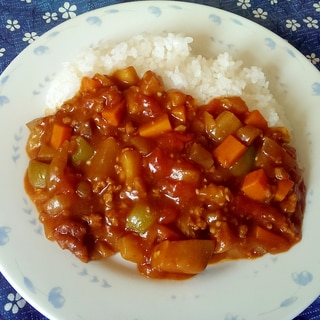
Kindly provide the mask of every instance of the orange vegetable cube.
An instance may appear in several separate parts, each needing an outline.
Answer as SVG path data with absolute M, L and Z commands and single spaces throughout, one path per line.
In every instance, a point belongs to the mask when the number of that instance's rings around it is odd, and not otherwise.
M 278 180 L 277 183 L 277 191 L 276 191 L 274 199 L 277 201 L 282 201 L 287 195 L 291 189 L 294 185 L 294 183 L 292 180 L 288 179 L 284 179 L 282 180 Z
M 268 128 L 268 124 L 267 122 L 261 113 L 257 110 L 252 110 L 254 111 L 249 112 L 244 121 L 244 122 L 246 125 L 250 125 L 256 127 L 260 129 L 265 130 Z
M 121 100 L 120 102 L 110 106 L 108 106 L 102 111 L 102 115 L 107 121 L 110 125 L 114 126 L 118 126 L 120 123 L 124 115 L 125 111 L 125 100 Z
M 246 152 L 247 148 L 244 144 L 241 143 L 238 139 L 231 135 L 229 135 L 218 147 L 214 149 L 213 154 L 214 156 L 221 165 L 225 168 L 229 168 Z
M 270 187 L 268 182 L 268 178 L 264 170 L 262 169 L 257 169 L 257 170 L 249 172 L 245 177 L 241 188 L 242 192 L 243 192 L 250 198 L 254 200 L 261 201 L 261 202 L 266 200 L 270 195 Z
M 81 85 L 80 90 L 83 91 L 94 91 L 98 88 L 101 87 L 101 84 L 98 79 L 91 78 L 87 77 L 83 77 L 81 81 Z
M 52 134 L 51 136 L 50 143 L 53 148 L 57 149 L 62 145 L 65 140 L 69 140 L 71 137 L 72 129 L 71 127 L 62 125 L 55 123 L 53 126 Z
M 168 132 L 172 130 L 172 127 L 169 118 L 167 114 L 163 114 L 152 120 L 144 124 L 139 127 L 139 132 L 140 136 L 147 137 L 155 137 L 160 135 L 163 133 Z

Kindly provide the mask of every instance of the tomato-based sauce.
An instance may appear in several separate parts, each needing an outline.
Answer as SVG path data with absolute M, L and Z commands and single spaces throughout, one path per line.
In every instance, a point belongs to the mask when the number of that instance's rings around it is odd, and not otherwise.
M 270 127 L 259 111 L 249 109 L 240 97 L 215 97 L 207 105 L 199 105 L 193 97 L 175 89 L 165 90 L 162 80 L 150 70 L 140 78 L 133 67 L 127 67 L 109 76 L 97 74 L 92 78 L 83 78 L 78 93 L 59 108 L 54 114 L 33 120 L 28 125 L 31 132 L 26 146 L 30 161 L 24 180 L 27 192 L 39 211 L 39 217 L 44 226 L 46 238 L 58 242 L 61 248 L 69 250 L 83 262 L 105 258 L 119 252 L 124 259 L 136 263 L 141 274 L 153 278 L 185 278 L 203 271 L 208 264 L 224 260 L 256 258 L 265 254 L 284 252 L 301 240 L 306 191 L 294 148 L 290 144 L 290 135 L 284 127 Z

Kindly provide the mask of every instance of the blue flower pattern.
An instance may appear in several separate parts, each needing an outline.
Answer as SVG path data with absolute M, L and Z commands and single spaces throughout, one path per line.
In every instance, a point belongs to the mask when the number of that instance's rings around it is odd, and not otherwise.
M 63 289 L 57 286 L 50 289 L 47 295 L 48 302 L 55 308 L 58 309 L 62 308 L 65 302 L 65 298 L 63 295 Z M 23 282 L 25 286 L 31 293 L 36 294 L 44 294 L 43 292 L 38 289 L 30 278 L 26 276 L 23 276 Z
M 1 226 L 0 229 L 0 246 L 4 246 L 7 242 L 8 244 L 9 238 L 9 234 L 11 230 L 11 228 L 7 226 Z
M 42 55 L 46 54 L 49 50 L 50 49 L 46 46 L 39 46 L 34 49 L 34 54 L 39 56 Z
M 268 47 L 272 50 L 276 48 L 276 44 L 275 41 L 271 40 L 273 39 L 267 38 L 265 39 L 265 43 L 267 46 Z
M 313 275 L 310 272 L 306 271 L 302 271 L 300 272 L 296 272 L 292 273 L 292 279 L 298 286 L 298 290 L 290 297 L 289 297 L 281 302 L 280 305 L 281 308 L 287 307 L 291 305 L 297 301 L 298 300 L 297 291 L 303 287 L 307 286 L 313 279 Z
M 149 8 L 149 12 L 156 17 L 162 16 L 161 15 L 161 9 L 155 6 L 150 6 Z
M 48 295 L 48 300 L 54 307 L 58 309 L 62 308 L 65 302 L 65 299 L 62 293 L 62 291 L 61 287 L 56 287 L 51 289 Z
M 314 95 L 319 96 L 320 96 L 320 82 L 317 82 L 313 83 L 312 87 L 312 91 Z
M 9 78 L 9 76 L 6 76 L 2 78 L 0 82 L 0 108 L 6 104 L 9 103 L 10 100 L 9 99 L 7 96 L 1 95 L 1 90 L 2 88 L 5 84 Z
M 23 281 L 25 285 L 29 290 L 30 292 L 35 293 L 36 293 L 36 289 L 34 285 L 33 284 L 33 283 L 28 277 L 24 276 L 23 279 Z
M 292 278 L 295 283 L 300 286 L 306 286 L 313 280 L 313 276 L 310 272 L 306 271 L 301 271 L 303 272 L 297 273 L 296 272 L 292 274 Z
M 9 98 L 5 96 L 0 96 L 0 107 L 8 103 L 9 103 Z
M 209 18 L 214 24 L 219 25 L 221 24 L 221 20 L 220 16 L 219 16 L 215 14 L 211 14 L 210 13 Z
M 298 286 L 291 296 L 288 297 L 281 301 L 278 307 L 273 310 L 263 313 L 263 315 L 270 314 L 278 309 L 290 307 L 292 305 L 296 302 L 297 302 L 299 298 L 298 293 L 303 287 L 305 287 L 313 281 L 313 274 L 308 271 L 302 271 L 298 272 L 294 272 L 291 274 L 291 278 L 294 283 Z
M 45 23 L 49 24 L 62 22 L 61 19 L 70 19 L 78 14 L 78 7 L 70 2 L 63 2 L 56 1 L 56 6 L 55 10 L 60 13 L 60 18 L 56 12 L 43 14 L 43 19 L 46 17 Z M 63 288 L 58 286 L 49 290 L 48 295 L 48 301 L 53 307 L 58 309 L 63 308 L 66 301 L 63 295 Z M 292 274 L 292 279 L 298 286 L 298 290 L 308 285 L 313 279 L 312 274 L 306 270 Z M 12 151 L 12 160 L 15 164 L 19 160 L 20 156 L 21 145 L 20 145 L 22 129 L 20 127 L 13 138 Z M 90 275 L 85 267 L 77 273 L 81 276 L 89 278 L 92 283 L 100 283 L 102 287 L 108 288 L 112 286 L 104 279 L 100 279 L 95 275 Z M 0 246 L 4 246 L 10 239 L 11 228 L 7 226 L 0 226 Z M 0 109 L 10 102 L 10 97 L 1 94 L 1 90 L 8 80 L 9 76 L 1 78 L 0 85 Z M 269 13 L 262 8 L 257 8 L 252 11 L 251 19 L 267 20 Z M 279 307 L 284 308 L 294 304 L 298 298 L 294 293 L 293 295 L 285 299 L 280 303 Z M 253 1 L 247 0 L 240 0 L 235 1 L 237 6 L 244 10 L 252 9 Z M 294 32 L 300 28 L 302 24 L 301 22 L 286 20 L 286 28 Z M 319 68 L 319 61 L 320 52 L 314 53 L 305 54 L 311 62 Z M 23 277 L 24 283 L 27 289 L 33 293 L 37 293 L 37 289 L 28 277 Z M 96 16 L 91 16 L 87 18 L 87 23 L 99 27 L 102 25 L 102 20 Z M 46 46 L 38 46 L 33 51 L 36 56 L 44 55 L 51 49 Z M 207 17 L 214 25 L 220 25 L 223 23 L 220 16 L 215 14 L 211 14 Z M 317 20 L 307 18 L 303 20 L 308 28 L 318 29 L 318 24 Z M 266 47 L 270 50 L 277 50 L 278 44 L 273 40 L 266 37 L 265 42 Z M 149 6 L 148 12 L 155 17 L 160 17 L 162 13 L 161 9 L 155 6 Z M 313 95 L 320 96 L 320 82 L 315 82 L 312 86 L 311 91 Z M 225 316 L 224 320 L 245 320 L 240 316 L 229 313 Z M 21 29 L 18 23 L 14 19 L 8 28 L 14 32 Z M 37 32 L 32 31 L 28 35 L 24 34 L 25 38 L 30 35 L 28 42 L 37 40 Z M 0 59 L 12 50 L 9 48 L 1 48 L 0 44 Z M 30 215 L 32 211 L 26 199 L 24 199 L 25 204 L 24 211 L 26 214 Z M 313 3 L 314 12 L 320 12 L 320 1 Z M 294 52 L 290 49 L 286 48 L 286 52 L 291 58 L 295 58 Z M 60 33 L 53 30 L 47 37 L 54 37 Z M 240 20 L 234 19 L 234 23 L 241 25 Z M 113 14 L 119 10 L 109 10 L 108 13 Z M 177 5 L 172 7 L 177 10 L 182 9 Z M 39 94 L 39 89 L 36 89 L 33 94 Z M 25 304 L 21 303 L 18 305 L 23 308 Z M 29 222 L 35 225 L 34 219 Z M 14 302 L 10 297 L 11 302 L 7 305 L 9 309 L 9 304 Z M 50 81 L 48 76 L 44 82 Z M 276 0 L 270 3 L 276 5 Z M 16 312 L 19 312 L 19 308 L 15 308 Z M 43 233 L 38 229 L 37 233 Z M 19 296 L 16 303 L 19 303 Z M 25 3 L 32 2 L 30 0 Z M 39 85 L 40 89 L 43 85 Z
M 102 21 L 99 17 L 95 16 L 93 16 L 88 18 L 87 19 L 87 23 L 91 25 L 98 25 L 96 26 L 100 27 L 102 23 Z

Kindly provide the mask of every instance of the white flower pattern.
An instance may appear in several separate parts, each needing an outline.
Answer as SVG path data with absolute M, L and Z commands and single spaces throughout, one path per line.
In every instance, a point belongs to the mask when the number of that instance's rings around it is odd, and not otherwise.
M 10 293 L 7 297 L 7 298 L 9 302 L 6 303 L 4 307 L 4 310 L 8 312 L 9 311 L 13 312 L 12 313 L 12 314 L 16 314 L 20 311 L 18 310 L 21 309 L 26 305 L 26 301 L 23 299 L 19 293 Z
M 0 47 L 0 56 L 1 58 L 4 54 L 6 50 L 6 49 L 2 47 L 1 49 Z
M 19 23 L 17 19 L 11 20 L 12 19 L 8 19 L 7 22 L 6 28 L 10 30 L 10 31 L 14 31 L 20 29 L 20 27 Z
M 58 17 L 56 12 L 50 13 L 51 12 L 46 12 L 42 17 L 45 21 L 47 23 L 52 23 L 50 22 L 58 20 Z
M 319 28 L 318 21 L 317 19 L 313 19 L 312 17 L 308 17 L 302 20 L 307 24 L 308 29 L 309 28 L 313 28 L 317 29 Z
M 253 10 L 254 17 L 260 19 L 264 20 L 267 19 L 268 14 L 269 13 L 265 11 L 261 8 L 256 8 L 258 9 Z
M 318 2 L 313 4 L 313 8 L 314 7 L 316 12 L 320 12 L 320 1 Z
M 298 21 L 294 19 L 290 20 L 288 20 L 290 19 L 286 20 L 286 28 L 293 30 L 291 31 L 296 31 L 298 27 L 299 29 L 301 26 L 301 24 L 297 22 Z
M 251 5 L 250 0 L 240 0 L 237 2 L 237 6 L 240 7 L 242 8 L 240 9 L 247 9 L 251 7 Z
M 68 2 L 65 2 L 62 7 L 59 8 L 59 12 L 62 13 L 62 18 L 65 19 L 74 18 L 76 15 L 75 11 L 77 10 L 77 6 L 76 5 L 72 5 Z
M 31 43 L 33 42 L 39 37 L 36 32 L 26 32 L 24 35 L 23 39 L 22 40 L 30 44 Z
M 309 54 L 311 55 L 306 55 L 307 59 L 309 59 L 311 63 L 315 65 L 319 63 L 320 62 L 320 58 L 316 56 L 316 54 L 314 53 Z

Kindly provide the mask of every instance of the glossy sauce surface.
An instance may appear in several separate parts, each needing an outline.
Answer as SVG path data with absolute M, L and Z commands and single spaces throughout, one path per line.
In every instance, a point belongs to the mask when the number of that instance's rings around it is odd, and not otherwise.
M 30 160 L 25 179 L 26 190 L 37 207 L 47 238 L 56 242 L 64 249 L 68 249 L 84 262 L 105 258 L 118 252 L 127 260 L 136 263 L 140 272 L 147 277 L 183 279 L 203 271 L 208 264 L 224 260 L 259 257 L 267 253 L 277 253 L 286 251 L 301 239 L 301 233 L 306 191 L 294 148 L 289 145 L 290 136 L 285 128 L 270 128 L 258 110 L 251 111 L 240 97 L 216 97 L 206 105 L 200 107 L 194 98 L 178 90 L 165 90 L 161 79 L 150 70 L 140 78 L 131 66 L 108 76 L 98 74 L 91 78 L 84 78 L 79 91 L 73 98 L 63 104 L 55 114 L 33 120 L 28 124 L 30 134 L 26 147 Z

